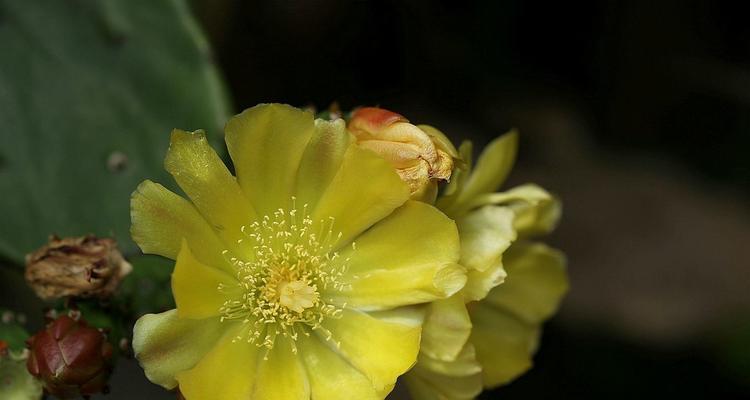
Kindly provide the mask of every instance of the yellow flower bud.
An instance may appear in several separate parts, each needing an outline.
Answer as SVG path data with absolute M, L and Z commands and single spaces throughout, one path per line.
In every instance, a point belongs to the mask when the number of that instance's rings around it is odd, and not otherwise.
M 412 124 L 404 117 L 396 113 L 384 109 L 373 107 L 364 107 L 354 111 L 348 126 L 349 130 L 356 138 L 359 146 L 373 151 L 390 162 L 395 168 L 402 180 L 408 184 L 412 198 L 426 199 L 433 200 L 437 189 L 437 180 L 449 180 L 453 166 L 453 158 L 451 149 L 446 148 L 443 139 L 432 134 L 432 129 L 426 130 Z

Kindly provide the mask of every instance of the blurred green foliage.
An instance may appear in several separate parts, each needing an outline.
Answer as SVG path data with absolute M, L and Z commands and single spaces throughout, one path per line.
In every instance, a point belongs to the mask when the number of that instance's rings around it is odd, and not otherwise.
M 732 317 L 731 323 L 725 324 L 712 338 L 712 348 L 722 367 L 728 374 L 736 379 L 741 384 L 750 389 L 750 315 Z
M 178 127 L 189 130 L 201 128 L 219 133 L 229 111 L 224 87 L 206 41 L 182 0 L 159 1 L 91 0 L 39 2 L 20 0 L 0 0 L 0 138 L 0 257 L 21 265 L 25 253 L 43 244 L 49 234 L 68 236 L 88 234 L 116 237 L 126 255 L 133 255 L 137 249 L 129 237 L 129 196 L 139 182 L 148 177 L 160 182 L 172 182 L 161 167 L 171 129 Z
M 0 308 L 0 341 L 5 342 L 8 348 L 13 351 L 19 351 L 25 348 L 25 341 L 29 336 L 27 332 L 17 320 L 15 314 L 8 310 Z
M 173 261 L 159 256 L 143 255 L 132 259 L 133 271 L 123 281 L 114 299 L 115 302 L 121 305 L 126 313 L 137 318 L 147 313 L 160 312 L 175 308 L 170 283 Z

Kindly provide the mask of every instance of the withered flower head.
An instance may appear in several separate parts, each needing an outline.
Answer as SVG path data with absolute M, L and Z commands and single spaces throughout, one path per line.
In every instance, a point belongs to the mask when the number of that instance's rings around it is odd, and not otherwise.
M 372 150 L 390 162 L 404 182 L 408 184 L 413 198 L 422 198 L 431 196 L 436 189 L 438 180 L 449 180 L 454 163 L 453 156 L 455 151 L 449 141 L 443 140 L 443 134 L 429 126 L 417 126 L 410 123 L 406 118 L 389 110 L 373 107 L 364 107 L 354 111 L 348 126 L 349 131 L 356 137 L 358 146 Z
M 26 280 L 40 298 L 47 300 L 68 296 L 106 298 L 112 294 L 122 279 L 132 270 L 132 266 L 125 260 L 117 248 L 116 241 L 110 238 L 99 238 L 90 236 L 62 238 L 51 237 L 49 243 L 26 256 L 26 269 L 25 276 Z
M 69 316 L 64 315 L 51 322 L 46 328 L 37 333 L 28 340 L 30 354 L 27 363 L 27 370 L 42 381 L 46 392 L 63 399 L 90 395 L 107 390 L 107 381 L 111 373 L 113 348 L 101 331 L 88 325 L 85 321 L 73 319 Z

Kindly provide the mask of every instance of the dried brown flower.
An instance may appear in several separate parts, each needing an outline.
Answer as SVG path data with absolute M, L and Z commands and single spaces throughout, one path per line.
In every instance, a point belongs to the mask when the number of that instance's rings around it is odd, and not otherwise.
M 99 238 L 90 236 L 62 238 L 51 237 L 49 243 L 26 256 L 26 280 L 39 297 L 46 300 L 69 296 L 80 297 L 96 297 L 105 298 L 111 295 L 125 276 L 132 270 L 132 266 L 125 260 L 117 247 L 115 240 L 110 238 Z

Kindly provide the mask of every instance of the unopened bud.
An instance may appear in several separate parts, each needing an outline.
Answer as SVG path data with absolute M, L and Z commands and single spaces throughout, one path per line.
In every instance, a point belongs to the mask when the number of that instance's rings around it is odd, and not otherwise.
M 110 296 L 116 289 L 122 279 L 132 270 L 132 266 L 124 259 L 117 247 L 115 240 L 108 238 L 97 238 L 92 236 L 60 238 L 52 237 L 47 245 L 26 256 L 26 280 L 40 298 L 47 300 L 68 296 L 105 298 Z
M 407 183 L 413 198 L 421 198 L 430 197 L 437 187 L 437 180 L 449 180 L 453 166 L 453 157 L 445 147 L 443 141 L 421 128 L 412 124 L 404 117 L 396 113 L 384 109 L 373 107 L 364 107 L 354 111 L 348 126 L 349 131 L 355 135 L 359 146 L 372 150 L 387 160 L 392 164 L 403 181 Z
M 107 381 L 111 373 L 112 367 L 113 346 L 107 341 L 105 335 L 98 329 L 88 326 L 84 320 L 75 320 L 67 315 L 63 315 L 49 324 L 46 328 L 31 337 L 28 341 L 30 353 L 27 363 L 29 373 L 41 380 L 46 392 L 63 399 L 90 395 L 107 390 Z

